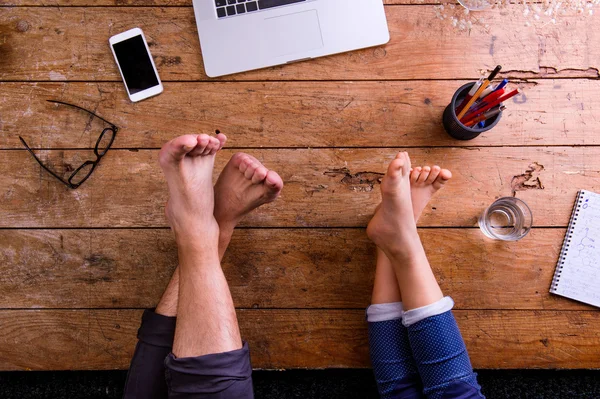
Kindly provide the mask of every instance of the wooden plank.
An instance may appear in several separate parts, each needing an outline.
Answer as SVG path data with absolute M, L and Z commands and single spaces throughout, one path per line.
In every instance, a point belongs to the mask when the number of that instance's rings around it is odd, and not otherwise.
M 3 310 L 0 316 L 0 370 L 127 369 L 135 344 L 141 311 L 125 310 L 53 310 L 45 311 Z M 462 331 L 474 368 L 600 368 L 598 349 L 600 345 L 600 313 L 593 311 L 558 312 L 554 311 L 454 311 Z M 317 310 L 244 310 L 238 312 L 242 335 L 249 341 L 254 368 L 293 368 L 369 367 L 366 328 L 363 311 Z
M 176 246 L 169 230 L 0 230 L 0 308 L 155 308 L 177 261 Z M 223 264 L 237 308 L 363 308 L 370 303 L 374 269 L 374 249 L 362 229 L 243 229 L 236 232 Z M 454 298 L 458 309 L 587 310 L 591 307 L 548 294 L 565 229 L 534 229 L 526 241 L 529 245 L 521 243 L 498 243 L 485 239 L 478 229 L 422 229 L 420 233 L 431 264 L 444 292 Z
M 1 83 L 0 91 L 0 148 L 24 148 L 18 137 L 24 136 L 30 146 L 40 148 L 92 148 L 104 125 L 97 119 L 90 121 L 85 113 L 48 103 L 46 99 L 57 99 L 87 107 L 121 128 L 113 148 L 159 148 L 173 136 L 193 132 L 213 132 L 218 129 L 230 136 L 229 147 L 365 147 L 441 146 L 556 145 L 600 145 L 600 126 L 594 122 L 600 109 L 600 80 L 549 80 L 521 83 L 527 94 L 510 103 L 498 127 L 472 141 L 453 140 L 444 130 L 441 124 L 442 114 L 454 92 L 464 81 L 354 82 L 296 82 L 165 83 L 165 94 L 134 105 L 125 97 L 121 83 Z
M 392 40 L 385 46 L 323 58 L 309 62 L 231 76 L 229 80 L 352 80 L 477 78 L 481 69 L 493 69 L 499 62 L 504 66 L 505 76 L 528 77 L 560 76 L 575 77 L 599 77 L 600 49 L 595 44 L 600 41 L 600 32 L 596 27 L 600 22 L 600 15 L 563 17 L 558 25 L 545 25 L 543 34 L 537 35 L 535 29 L 526 27 L 521 5 L 514 5 L 506 9 L 481 12 L 485 20 L 501 20 L 502 24 L 493 24 L 487 29 L 477 25 L 468 35 L 452 27 L 448 20 L 437 19 L 431 5 L 415 6 L 397 6 L 386 8 Z M 74 80 L 91 81 L 106 80 L 121 81 L 107 42 L 110 35 L 137 26 L 144 28 L 162 80 L 206 80 L 192 7 L 101 7 L 95 8 L 73 7 L 4 8 L 0 18 L 0 32 L 3 61 L 0 65 L 0 80 Z M 465 62 L 466 57 L 477 62 Z
M 414 165 L 440 164 L 454 172 L 454 180 L 432 200 L 420 221 L 423 226 L 476 227 L 478 215 L 497 197 L 515 194 L 526 201 L 532 209 L 536 226 L 567 226 L 577 190 L 581 188 L 600 192 L 600 147 L 535 147 L 501 148 L 462 148 L 410 149 Z M 0 211 L 0 227 L 165 227 L 163 206 L 167 199 L 166 185 L 157 162 L 157 150 L 114 150 L 107 155 L 89 180 L 77 190 L 67 189 L 43 170 L 26 151 L 0 150 L 0 197 L 4 201 Z M 270 168 L 279 172 L 286 184 L 281 198 L 249 216 L 244 226 L 259 227 L 366 227 L 376 205 L 380 201 L 379 180 L 396 153 L 394 149 L 290 149 L 284 150 L 256 150 L 250 151 Z M 57 172 L 67 174 L 93 155 L 88 150 L 62 150 L 58 151 L 38 151 L 38 155 Z M 215 177 L 232 154 L 232 150 L 224 150 L 217 158 Z
M 192 0 L 0 0 L 0 6 L 47 6 L 45 7 L 58 6 L 64 7 L 73 6 L 90 6 L 94 7 L 107 6 L 128 6 L 149 7 L 153 6 L 168 7 L 179 7 L 192 6 Z M 385 5 L 403 4 L 419 4 L 438 3 L 434 0 L 382 0 Z

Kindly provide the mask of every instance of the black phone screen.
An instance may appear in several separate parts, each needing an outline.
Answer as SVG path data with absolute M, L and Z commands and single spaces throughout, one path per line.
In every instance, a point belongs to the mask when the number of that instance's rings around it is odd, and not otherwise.
M 147 50 L 141 34 L 113 45 L 114 50 L 125 81 L 130 94 L 134 94 L 158 85 L 159 83 L 151 62 L 150 56 Z

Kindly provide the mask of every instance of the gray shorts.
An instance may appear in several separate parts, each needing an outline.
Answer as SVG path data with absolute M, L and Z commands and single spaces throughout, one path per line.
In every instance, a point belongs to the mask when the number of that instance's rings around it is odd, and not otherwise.
M 190 398 L 207 399 L 253 399 L 252 369 L 248 345 L 245 341 L 241 349 L 229 352 L 188 358 L 176 358 L 172 353 L 172 348 L 176 318 L 159 315 L 147 309 L 142 316 L 142 324 L 138 332 L 138 341 L 129 371 L 125 388 L 124 399 L 165 399 L 169 398 L 186 399 Z

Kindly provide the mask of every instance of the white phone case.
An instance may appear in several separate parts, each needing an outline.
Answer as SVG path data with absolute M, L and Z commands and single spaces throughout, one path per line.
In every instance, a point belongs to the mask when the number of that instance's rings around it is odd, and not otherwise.
M 113 36 L 109 39 L 110 47 L 127 91 L 129 97 L 132 102 L 137 102 L 159 94 L 163 91 L 163 86 L 158 73 L 145 38 L 141 29 L 139 28 L 134 28 L 124 32 Z M 142 38 L 156 77 L 158 81 L 158 85 L 136 93 L 132 94 L 130 92 L 124 77 L 117 57 L 113 46 L 118 43 L 136 36 L 141 36 Z

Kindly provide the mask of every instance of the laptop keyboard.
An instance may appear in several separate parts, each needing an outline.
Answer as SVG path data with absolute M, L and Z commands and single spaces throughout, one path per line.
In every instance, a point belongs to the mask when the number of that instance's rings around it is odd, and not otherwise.
M 281 6 L 308 1 L 306 0 L 214 0 L 218 18 L 222 18 L 249 13 Z

